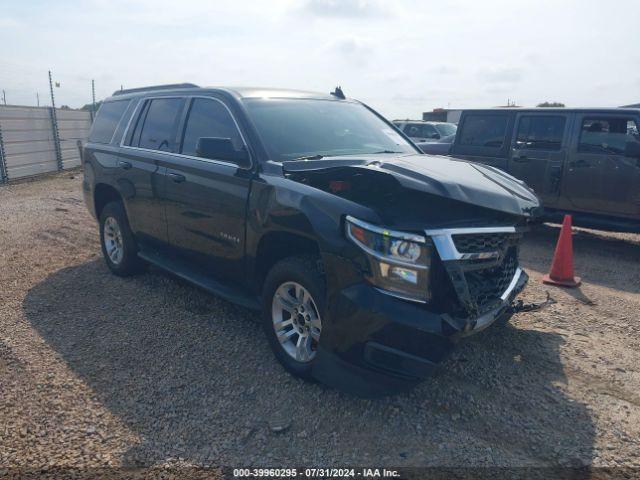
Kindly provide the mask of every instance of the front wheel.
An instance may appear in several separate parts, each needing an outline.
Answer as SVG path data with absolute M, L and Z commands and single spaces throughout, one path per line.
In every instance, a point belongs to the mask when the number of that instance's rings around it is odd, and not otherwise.
M 271 347 L 280 363 L 293 375 L 307 379 L 311 378 L 311 372 L 317 353 L 322 331 L 322 324 L 325 308 L 325 290 L 324 279 L 319 270 L 317 260 L 312 257 L 302 256 L 288 258 L 276 264 L 269 273 L 265 282 L 263 298 L 263 326 Z
M 144 267 L 144 263 L 137 255 L 138 249 L 132 232 L 129 225 L 125 209 L 121 202 L 111 202 L 104 207 L 100 215 L 99 223 L 100 225 L 100 237 L 102 250 L 105 261 L 110 270 L 115 274 L 121 276 L 128 276 L 133 275 L 142 271 Z

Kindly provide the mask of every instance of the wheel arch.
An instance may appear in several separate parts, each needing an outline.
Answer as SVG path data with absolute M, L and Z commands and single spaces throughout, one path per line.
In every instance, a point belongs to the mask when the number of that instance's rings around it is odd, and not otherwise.
M 124 203 L 121 194 L 113 186 L 104 183 L 100 183 L 95 186 L 94 193 L 94 206 L 96 218 L 99 219 L 102 211 L 107 204 L 114 201 L 118 201 Z
M 321 251 L 320 246 L 315 239 L 296 233 L 285 231 L 271 231 L 264 234 L 260 239 L 257 246 L 254 262 L 254 270 L 253 281 L 256 291 L 261 291 L 265 279 L 272 267 L 280 261 L 288 257 L 303 255 L 309 255 L 316 256 L 321 262 Z

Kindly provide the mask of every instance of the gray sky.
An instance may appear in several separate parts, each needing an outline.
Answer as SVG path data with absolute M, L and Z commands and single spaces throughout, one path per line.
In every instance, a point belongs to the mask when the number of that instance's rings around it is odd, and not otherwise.
M 90 101 L 90 79 L 95 79 L 98 99 L 119 88 L 188 81 L 201 85 L 275 86 L 327 92 L 339 83 L 347 95 L 364 101 L 391 118 L 419 118 L 422 111 L 438 107 L 488 107 L 505 104 L 508 98 L 528 107 L 546 100 L 563 102 L 570 106 L 614 106 L 640 102 L 640 2 L 636 0 L 564 0 L 546 1 L 459 0 L 417 1 L 333 0 L 215 1 L 211 0 L 71 1 L 0 0 L 0 89 L 5 89 L 8 103 L 34 105 L 39 91 L 42 104 L 48 103 L 47 69 L 51 69 L 62 87 L 55 90 L 57 104 L 78 107 Z

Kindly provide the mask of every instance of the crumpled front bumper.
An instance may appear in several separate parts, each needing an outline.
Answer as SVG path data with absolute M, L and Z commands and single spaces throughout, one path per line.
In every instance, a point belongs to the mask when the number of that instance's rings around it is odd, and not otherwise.
M 512 303 L 529 278 L 523 270 L 519 268 L 511 283 L 500 299 L 499 305 L 488 312 L 474 319 L 455 318 L 445 313 L 430 312 L 424 305 L 408 302 L 385 294 L 365 283 L 358 283 L 341 290 L 329 305 L 329 314 L 332 318 L 331 327 L 323 331 L 323 341 L 319 349 L 314 371 L 316 378 L 335 387 L 363 395 L 398 382 L 415 381 L 429 376 L 441 361 L 445 359 L 460 339 L 484 330 L 496 321 L 507 320 L 512 314 Z
M 509 286 L 501 296 L 499 306 L 481 315 L 474 320 L 467 323 L 465 329 L 460 332 L 458 336 L 468 336 L 479 332 L 487 328 L 504 315 L 505 311 L 511 312 L 511 306 L 516 296 L 522 291 L 528 280 L 528 275 L 520 268 L 518 268 Z

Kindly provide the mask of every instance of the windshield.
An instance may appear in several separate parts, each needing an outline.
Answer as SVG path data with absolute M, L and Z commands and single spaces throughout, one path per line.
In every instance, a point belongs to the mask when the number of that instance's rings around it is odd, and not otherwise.
M 417 153 L 415 149 L 390 126 L 361 104 L 355 102 L 311 99 L 246 99 L 245 101 L 251 118 L 271 159 L 277 161 L 284 161 L 313 156 L 328 156 L 385 153 L 389 152 L 408 153 Z
M 441 136 L 441 137 L 445 137 L 450 136 L 455 134 L 457 130 L 457 126 L 455 124 L 447 123 L 441 123 L 439 124 L 435 124 L 435 127 L 438 131 Z

